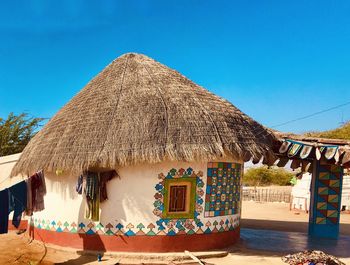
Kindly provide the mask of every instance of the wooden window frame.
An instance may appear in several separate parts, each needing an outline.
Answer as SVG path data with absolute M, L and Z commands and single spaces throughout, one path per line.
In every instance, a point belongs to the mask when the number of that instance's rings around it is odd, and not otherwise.
M 163 219 L 194 219 L 195 204 L 196 182 L 196 178 L 181 178 L 177 179 L 165 179 L 164 190 L 165 190 L 164 195 L 164 202 Z M 186 186 L 186 207 L 185 211 L 171 212 L 169 211 L 170 195 L 170 186 Z
M 182 185 L 179 184 L 175 185 L 169 185 L 169 210 L 168 208 L 169 213 L 182 213 L 186 212 L 186 214 L 189 207 L 187 197 L 189 196 L 188 194 L 189 186 L 187 182 L 186 184 Z M 182 198 L 178 198 L 179 191 L 181 191 Z M 182 207 L 177 208 L 179 203 L 180 202 L 181 202 L 180 206 Z M 173 193 L 177 193 L 175 198 L 175 194 L 171 194 Z

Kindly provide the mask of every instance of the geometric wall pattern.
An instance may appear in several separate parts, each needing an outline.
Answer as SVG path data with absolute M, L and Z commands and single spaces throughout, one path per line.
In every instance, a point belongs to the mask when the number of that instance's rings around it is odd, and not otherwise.
M 168 236 L 183 235 L 206 234 L 226 232 L 235 230 L 239 225 L 239 215 L 220 217 L 214 220 L 210 220 L 204 221 L 200 219 L 200 215 L 204 210 L 204 199 L 205 193 L 204 189 L 203 172 L 201 171 L 196 172 L 191 168 L 184 169 L 182 168 L 176 169 L 172 168 L 165 176 L 162 172 L 158 176 L 159 181 L 155 187 L 156 192 L 154 195 L 154 209 L 153 214 L 160 218 L 154 223 L 122 223 L 117 220 L 109 223 L 93 222 L 72 222 L 53 220 L 47 220 L 35 218 L 31 218 L 30 225 L 40 229 L 56 232 L 77 233 L 91 235 L 95 234 L 113 236 Z M 211 191 L 215 192 L 215 196 L 220 196 L 220 207 L 223 207 L 223 212 L 218 213 L 224 215 L 238 213 L 240 175 L 241 165 L 232 163 L 208 163 L 212 171 L 208 169 L 211 174 L 207 181 L 210 181 Z M 195 208 L 193 218 L 182 218 L 174 219 L 164 218 L 164 204 L 165 184 L 167 180 L 176 179 L 187 179 L 189 178 L 194 179 L 196 184 L 194 200 Z M 212 189 L 212 187 L 218 187 L 218 189 Z M 225 197 L 220 195 L 225 194 Z
M 155 201 L 153 214 L 159 217 L 159 219 L 156 223 L 159 230 L 164 230 L 168 227 L 180 226 L 184 226 L 185 228 L 189 228 L 190 233 L 194 233 L 193 229 L 196 227 L 200 227 L 204 226 L 204 225 L 199 218 L 200 215 L 203 211 L 203 202 L 204 190 L 203 192 L 204 183 L 202 179 L 203 175 L 202 171 L 195 172 L 192 168 L 187 168 L 186 170 L 182 168 L 178 169 L 172 168 L 166 175 L 161 172 L 158 176 L 159 182 L 155 187 L 156 192 L 154 196 Z M 194 179 L 196 184 L 195 191 L 195 195 L 193 199 L 195 204 L 193 216 L 192 218 L 175 219 L 171 219 L 164 217 L 165 206 L 164 203 L 164 196 L 166 192 L 165 188 L 165 184 L 167 180 L 171 180 L 173 179 Z
M 30 225 L 40 229 L 57 232 L 61 232 L 76 233 L 92 235 L 96 234 L 114 236 L 165 236 L 163 235 L 172 236 L 178 235 L 207 234 L 225 232 L 234 230 L 239 224 L 239 216 L 227 218 L 212 222 L 209 221 L 199 226 L 195 225 L 194 221 L 187 220 L 187 224 L 179 220 L 174 222 L 170 222 L 163 228 L 157 228 L 157 225 L 152 223 L 148 224 L 130 224 L 124 225 L 118 222 L 109 223 L 105 224 L 92 222 L 86 223 L 72 223 L 40 219 L 33 219 L 33 223 Z
M 206 196 L 205 199 L 205 210 L 204 217 L 213 217 L 220 216 L 231 215 L 239 213 L 240 197 L 240 189 L 241 169 L 241 165 L 237 163 L 213 162 L 208 163 Z
M 334 165 L 324 165 L 320 164 L 319 167 L 319 174 L 316 180 L 316 202 L 316 208 L 315 223 L 320 224 L 337 225 L 339 221 L 341 190 L 342 171 L 341 167 Z

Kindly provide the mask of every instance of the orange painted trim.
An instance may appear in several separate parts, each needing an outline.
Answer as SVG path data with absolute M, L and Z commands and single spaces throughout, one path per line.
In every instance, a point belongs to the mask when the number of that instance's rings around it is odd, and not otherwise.
M 103 252 L 107 251 L 124 252 L 183 252 L 184 250 L 195 251 L 203 251 L 224 248 L 234 244 L 240 239 L 240 228 L 238 227 L 233 231 L 222 232 L 218 233 L 185 235 L 165 236 L 126 236 L 91 235 L 75 233 L 58 232 L 35 228 L 32 225 L 29 230 L 29 234 L 34 239 L 60 246 L 78 249 L 99 251 Z
M 12 225 L 12 220 L 9 220 L 8 223 L 8 230 L 12 230 L 27 229 L 28 227 L 28 220 L 21 220 L 19 227 L 20 228 L 16 228 L 16 227 Z

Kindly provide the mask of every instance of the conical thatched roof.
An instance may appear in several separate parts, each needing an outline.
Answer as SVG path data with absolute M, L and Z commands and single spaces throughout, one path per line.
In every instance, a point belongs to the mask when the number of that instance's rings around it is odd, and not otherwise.
M 117 58 L 92 80 L 67 104 L 63 107 L 27 145 L 11 174 L 28 173 L 41 169 L 52 171 L 58 169 L 79 172 L 92 167 L 111 168 L 143 162 L 157 162 L 165 160 L 178 160 L 183 161 L 208 160 L 230 156 L 247 160 L 252 157 L 257 160 L 264 156 L 272 156 L 271 147 L 276 137 L 267 129 L 240 111 L 230 103 L 194 83 L 179 73 L 141 54 L 130 53 Z

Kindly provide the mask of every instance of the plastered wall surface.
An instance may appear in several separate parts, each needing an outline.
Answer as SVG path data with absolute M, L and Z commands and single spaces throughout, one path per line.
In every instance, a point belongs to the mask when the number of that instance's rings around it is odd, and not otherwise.
M 141 165 L 117 169 L 121 178 L 115 178 L 107 183 L 108 200 L 100 204 L 100 222 L 94 222 L 84 218 L 85 204 L 83 196 L 76 193 L 75 188 L 78 176 L 46 174 L 47 194 L 45 198 L 45 210 L 34 214 L 32 221 L 35 227 L 52 231 L 63 232 L 110 235 L 114 234 L 137 235 L 166 235 L 212 233 L 232 230 L 239 225 L 239 213 L 212 217 L 205 217 L 205 194 L 207 186 L 207 169 L 208 163 L 204 162 L 196 163 L 172 162 L 165 162 L 151 165 Z M 178 170 L 182 169 L 186 170 L 190 168 L 196 173 L 201 172 L 203 185 L 199 190 L 204 190 L 198 198 L 198 215 L 195 220 L 164 220 L 154 213 L 156 200 L 157 186 L 161 180 L 159 174 L 167 175 L 170 170 L 174 169 Z

